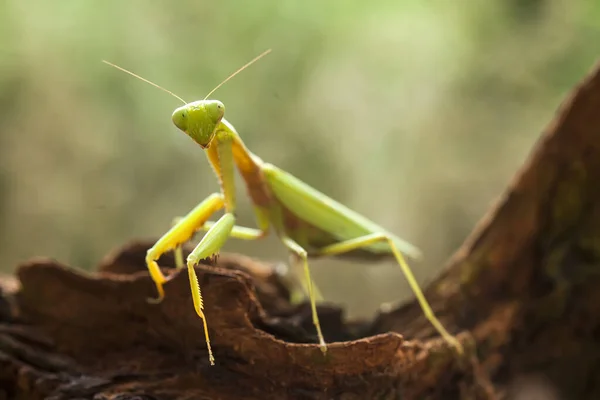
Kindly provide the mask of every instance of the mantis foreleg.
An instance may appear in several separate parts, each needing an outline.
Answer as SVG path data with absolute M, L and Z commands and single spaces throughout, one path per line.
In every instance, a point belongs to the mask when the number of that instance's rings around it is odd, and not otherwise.
M 164 290 L 163 285 L 169 280 L 163 275 L 157 262 L 161 255 L 171 250 L 175 249 L 190 239 L 196 231 L 202 227 L 209 217 L 224 206 L 224 200 L 223 195 L 219 193 L 215 193 L 208 197 L 185 216 L 178 220 L 174 226 L 156 242 L 154 246 L 147 251 L 146 262 L 148 269 L 157 289 L 158 298 L 149 299 L 150 302 L 157 303 L 161 302 L 164 297 Z
M 175 267 L 178 269 L 183 268 L 185 264 L 183 258 L 183 253 L 182 244 L 180 244 L 174 249 Z M 183 217 L 175 217 L 172 222 L 171 227 L 175 226 L 179 221 L 183 219 Z
M 214 365 L 214 358 L 212 352 L 208 331 L 206 318 L 203 311 L 203 301 L 200 286 L 195 271 L 195 267 L 201 259 L 208 257 L 218 252 L 229 237 L 232 229 L 235 223 L 235 216 L 230 213 L 225 213 L 208 231 L 197 246 L 187 257 L 187 263 L 190 285 L 194 307 L 196 312 L 203 322 L 208 354 L 211 365 Z

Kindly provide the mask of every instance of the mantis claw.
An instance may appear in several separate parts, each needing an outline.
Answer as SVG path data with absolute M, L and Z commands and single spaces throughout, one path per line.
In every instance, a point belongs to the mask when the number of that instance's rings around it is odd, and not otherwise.
M 159 304 L 164 300 L 164 296 L 160 296 L 155 298 L 154 297 L 150 297 L 146 298 L 146 301 L 150 304 L 154 304 L 152 305 Z
M 156 283 L 156 288 L 158 293 L 158 297 L 149 297 L 145 300 L 150 304 L 159 304 L 164 300 L 165 294 L 162 282 L 161 284 Z
M 174 272 L 169 274 L 160 282 L 161 283 L 155 282 L 155 283 L 158 295 L 157 297 L 150 297 L 146 299 L 148 303 L 153 304 L 159 304 L 164 300 L 165 294 L 165 293 L 163 285 L 168 282 L 174 277 L 175 273 Z
M 456 339 L 453 336 L 451 340 L 447 339 L 450 343 L 452 347 L 456 350 L 458 354 L 462 356 L 464 353 L 464 348 L 460 342 Z
M 194 268 L 198 266 L 199 262 L 199 260 L 191 259 L 190 260 L 189 256 L 186 262 L 188 268 Z

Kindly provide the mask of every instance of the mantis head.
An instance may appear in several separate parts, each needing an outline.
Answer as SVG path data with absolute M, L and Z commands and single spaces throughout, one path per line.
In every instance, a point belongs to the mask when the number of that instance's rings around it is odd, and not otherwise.
M 203 148 L 208 148 L 225 113 L 225 108 L 222 102 L 215 100 L 200 100 L 194 102 L 188 103 L 176 109 L 172 115 L 172 120 L 174 125 L 189 136 Z
M 218 85 L 202 100 L 192 102 L 188 103 L 174 93 L 130 71 L 104 60 L 103 62 L 159 89 L 171 95 L 181 101 L 184 105 L 176 109 L 172 115 L 172 120 L 176 127 L 183 131 L 195 141 L 203 148 L 208 148 L 223 118 L 225 112 L 225 108 L 222 102 L 215 100 L 207 100 L 207 98 L 223 85 L 239 73 L 258 60 L 272 51 L 268 49 L 233 73 Z

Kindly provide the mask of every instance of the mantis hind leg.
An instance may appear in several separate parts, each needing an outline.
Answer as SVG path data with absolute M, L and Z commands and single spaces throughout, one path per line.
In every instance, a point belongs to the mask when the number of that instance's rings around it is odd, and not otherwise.
M 366 247 L 377 242 L 387 242 L 402 271 L 405 276 L 423 311 L 425 316 L 444 339 L 460 353 L 463 354 L 463 347 L 454 336 L 450 335 L 446 329 L 436 317 L 431 308 L 405 259 L 395 243 L 393 238 L 383 233 L 374 233 L 327 246 L 319 250 L 317 254 L 329 256 L 339 254 Z
M 208 197 L 185 216 L 177 220 L 170 230 L 166 233 L 147 251 L 146 260 L 147 267 L 152 278 L 156 286 L 158 297 L 149 299 L 149 302 L 158 303 L 162 301 L 164 297 L 164 290 L 163 286 L 169 279 L 163 275 L 157 262 L 161 255 L 169 251 L 176 249 L 191 238 L 196 231 L 200 229 L 209 217 L 224 206 L 223 196 L 219 193 L 215 193 Z
M 283 236 L 282 240 L 284 244 L 297 258 L 303 265 L 305 276 L 305 280 L 310 300 L 313 322 L 317 332 L 319 342 L 322 352 L 325 353 L 327 349 L 322 332 L 316 308 L 316 302 L 312 280 L 308 263 L 308 258 L 307 251 L 291 238 L 286 236 Z

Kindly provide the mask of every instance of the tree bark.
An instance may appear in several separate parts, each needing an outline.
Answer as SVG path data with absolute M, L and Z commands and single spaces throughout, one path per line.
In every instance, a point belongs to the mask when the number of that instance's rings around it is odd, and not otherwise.
M 325 357 L 314 342 L 310 312 L 306 305 L 294 306 L 288 302 L 288 292 L 271 266 L 241 256 L 225 255 L 197 267 L 217 366 L 208 363 L 202 326 L 191 305 L 187 273 L 178 271 L 166 287 L 167 296 L 161 305 L 149 305 L 145 299 L 155 294 L 144 264 L 145 251 L 152 241 L 130 243 L 106 257 L 93 274 L 85 274 L 48 259 L 31 260 L 18 268 L 16 278 L 3 277 L 0 301 L 0 399 L 480 399 L 521 398 L 528 377 L 542 377 L 557 395 L 572 399 L 600 399 L 600 121 L 600 68 L 596 68 L 568 99 L 537 144 L 531 156 L 493 210 L 486 215 L 426 293 L 445 325 L 458 335 L 467 352 L 459 356 L 436 335 L 414 301 L 378 315 L 371 321 L 344 321 L 342 309 L 327 304 L 319 307 L 326 338 L 332 342 Z M 167 268 L 174 263 L 170 255 L 160 260 Z

